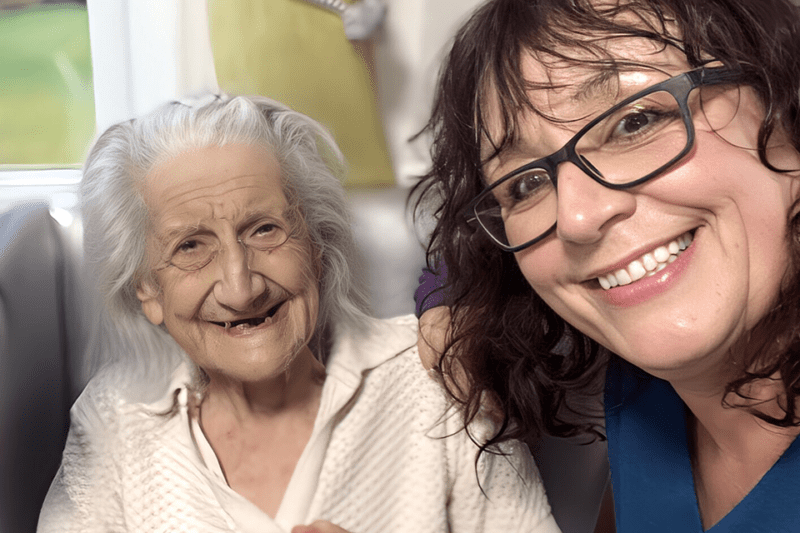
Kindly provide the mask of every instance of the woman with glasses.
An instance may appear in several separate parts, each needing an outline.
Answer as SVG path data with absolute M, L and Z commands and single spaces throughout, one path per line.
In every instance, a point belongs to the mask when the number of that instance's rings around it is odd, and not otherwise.
M 103 300 L 103 325 L 98 346 L 106 364 L 75 403 L 63 461 L 41 511 L 39 532 L 164 531 L 298 533 L 342 531 L 330 522 L 354 532 L 477 532 L 481 531 L 558 532 L 529 452 L 520 444 L 505 443 L 475 462 L 478 448 L 449 412 L 445 394 L 421 365 L 416 350 L 416 318 L 410 316 L 381 321 L 365 315 L 365 300 L 351 264 L 355 250 L 341 177 L 342 157 L 328 131 L 311 119 L 264 97 L 218 97 L 199 105 L 169 104 L 145 117 L 118 124 L 102 134 L 88 156 L 81 185 L 85 250 Z M 477 420 L 472 432 L 489 433 L 490 420 Z
M 511 438 L 534 441 L 541 431 L 558 436 L 604 433 L 595 419 L 573 416 L 581 401 L 602 389 L 618 531 L 796 531 L 800 518 L 800 441 L 800 301 L 800 179 L 800 14 L 792 2 L 779 0 L 491 0 L 462 27 L 443 68 L 429 130 L 434 134 L 433 168 L 419 185 L 419 207 L 439 216 L 428 251 L 436 279 L 427 273 L 418 295 L 423 309 L 430 308 L 429 287 L 444 285 L 447 339 L 437 363 L 468 421 L 478 414 L 481 400 L 489 399 L 502 422 L 491 443 Z

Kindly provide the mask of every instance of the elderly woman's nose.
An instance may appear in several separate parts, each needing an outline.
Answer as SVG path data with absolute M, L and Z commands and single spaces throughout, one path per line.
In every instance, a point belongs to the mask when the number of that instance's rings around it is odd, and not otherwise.
M 563 163 L 558 170 L 558 182 L 557 235 L 562 240 L 578 244 L 591 244 L 600 240 L 608 229 L 615 223 L 631 216 L 636 210 L 636 196 L 629 190 L 616 190 L 606 187 L 595 181 L 572 163 Z
M 248 249 L 238 241 L 226 248 L 217 258 L 220 274 L 214 286 L 214 295 L 217 302 L 226 307 L 236 310 L 246 310 L 254 300 L 266 291 L 266 281 L 262 275 L 251 270 L 250 265 L 250 255 Z

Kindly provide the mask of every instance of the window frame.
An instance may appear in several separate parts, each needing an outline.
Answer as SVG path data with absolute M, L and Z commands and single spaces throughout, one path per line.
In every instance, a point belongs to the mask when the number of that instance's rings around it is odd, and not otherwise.
M 218 92 L 208 25 L 208 10 L 206 0 L 87 0 L 86 5 L 89 18 L 90 50 L 92 64 L 96 126 L 95 136 L 113 124 L 148 112 L 160 103 L 207 91 Z M 63 201 L 73 215 L 77 215 L 78 206 L 61 193 L 77 195 L 81 174 L 81 164 L 68 165 L 55 163 L 31 165 L 0 165 L 0 214 L 17 204 L 35 202 L 47 202 L 54 210 Z

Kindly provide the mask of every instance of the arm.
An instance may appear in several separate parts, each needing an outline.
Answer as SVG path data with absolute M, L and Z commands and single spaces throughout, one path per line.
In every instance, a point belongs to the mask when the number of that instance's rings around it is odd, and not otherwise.
M 122 511 L 115 493 L 116 470 L 108 461 L 102 450 L 107 440 L 108 430 L 114 423 L 102 416 L 90 384 L 70 411 L 70 429 L 59 469 L 51 485 L 41 510 L 36 533 L 89 532 L 124 531 Z
M 419 318 L 419 324 L 417 344 L 421 361 L 424 367 L 429 370 L 433 368 L 438 364 L 447 341 L 450 322 L 450 311 L 448 307 L 444 306 L 438 306 L 424 312 Z
M 495 531 L 527 533 L 560 533 L 559 528 L 552 514 L 539 473 L 527 446 L 517 441 L 511 441 L 501 444 L 498 448 L 502 455 L 484 451 L 476 465 L 475 458 L 478 448 L 463 431 L 450 437 L 449 452 L 453 466 L 454 476 L 448 514 L 452 533 L 477 533 Z M 489 433 L 485 421 L 476 420 L 472 425 L 472 434 L 479 440 Z
M 453 533 L 500 531 L 507 532 L 555 533 L 560 531 L 551 512 L 539 473 L 526 445 L 515 441 L 503 443 L 502 450 L 507 456 L 484 452 L 476 465 L 475 459 L 478 449 L 460 425 L 463 419 L 459 416 L 450 416 L 448 420 L 448 454 L 454 476 L 452 480 L 452 495 L 448 507 L 448 520 Z M 417 346 L 423 366 L 429 370 L 438 364 L 448 340 L 450 317 L 446 291 L 447 273 L 446 265 L 440 264 L 435 272 L 424 268 L 415 295 L 419 325 Z M 486 433 L 490 424 L 487 409 L 482 419 L 475 420 L 471 426 L 477 437 Z M 466 377 L 459 373 L 456 380 L 466 387 Z
M 414 296 L 416 304 L 416 313 L 419 319 L 418 339 L 417 343 L 421 361 L 426 369 L 434 368 L 438 363 L 447 341 L 447 334 L 449 329 L 450 313 L 446 303 L 446 294 L 447 268 L 443 263 L 436 272 L 425 267 L 419 279 L 419 284 Z

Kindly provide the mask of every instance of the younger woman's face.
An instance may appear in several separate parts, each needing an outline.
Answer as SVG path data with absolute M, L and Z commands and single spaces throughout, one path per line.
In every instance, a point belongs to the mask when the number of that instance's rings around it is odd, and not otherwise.
M 701 374 L 723 361 L 733 344 L 772 308 L 788 264 L 787 214 L 798 193 L 797 173 L 773 173 L 760 162 L 756 149 L 758 131 L 765 111 L 753 91 L 745 87 L 719 92 L 720 103 L 731 102 L 736 113 L 716 134 L 709 124 L 713 117 L 693 116 L 696 133 L 694 148 L 683 160 L 658 177 L 628 190 L 613 190 L 602 186 L 569 162 L 558 167 L 557 204 L 557 229 L 542 241 L 516 254 L 521 271 L 538 294 L 563 318 L 611 350 L 650 373 L 669 380 Z M 673 48 L 658 49 L 648 42 L 630 39 L 613 43 L 612 53 L 623 59 L 643 61 L 654 67 L 622 72 L 609 83 L 585 83 L 598 73 L 572 68 L 546 68 L 530 55 L 524 61 L 526 79 L 567 85 L 565 89 L 530 92 L 535 107 L 557 118 L 593 117 L 614 104 L 618 94 L 628 95 L 691 69 L 683 56 Z M 546 156 L 562 147 L 586 120 L 558 124 L 530 113 L 522 117 L 519 137 L 514 146 L 484 166 L 489 184 L 529 161 Z M 800 169 L 800 159 L 782 131 L 774 133 L 768 158 L 778 168 Z M 610 273 L 622 279 L 653 259 L 667 264 L 654 274 L 605 290 Z M 663 252 L 673 252 L 674 259 L 661 260 Z

